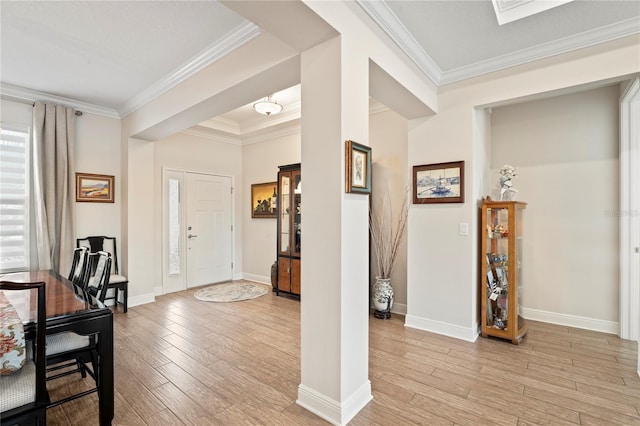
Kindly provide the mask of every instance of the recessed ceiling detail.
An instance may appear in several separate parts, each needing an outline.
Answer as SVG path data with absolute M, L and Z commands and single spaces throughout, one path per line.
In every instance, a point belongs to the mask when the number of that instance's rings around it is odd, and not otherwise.
M 488 1 L 422 1 L 400 0 L 388 1 L 356 0 L 374 22 L 379 26 L 436 85 L 441 86 L 477 76 L 640 33 L 640 11 L 637 1 L 581 1 L 497 0 L 504 11 L 529 15 L 528 19 L 519 19 L 507 25 L 498 25 L 493 4 Z M 536 3 L 549 6 L 544 14 Z
M 492 0 L 495 12 L 499 25 L 501 25 L 527 17 L 573 1 L 574 0 Z

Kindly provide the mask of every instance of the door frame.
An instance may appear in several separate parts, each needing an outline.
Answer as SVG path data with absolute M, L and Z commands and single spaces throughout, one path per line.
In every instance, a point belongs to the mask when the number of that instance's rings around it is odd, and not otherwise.
M 166 294 L 167 287 L 169 278 L 168 273 L 168 247 L 169 243 L 168 238 L 168 201 L 166 189 L 167 181 L 170 173 L 182 173 L 180 193 L 182 197 L 186 192 L 185 176 L 187 173 L 230 178 L 232 191 L 231 198 L 231 223 L 232 227 L 231 250 L 231 256 L 233 264 L 232 269 L 232 279 L 236 279 L 236 227 L 235 214 L 236 210 L 235 189 L 236 188 L 234 176 L 221 173 L 216 173 L 208 171 L 202 171 L 181 169 L 172 167 L 162 166 L 161 189 L 161 209 L 162 213 L 161 228 L 162 241 L 161 256 L 162 294 Z M 181 230 L 180 241 L 180 252 L 182 268 L 181 269 L 182 289 L 187 291 L 186 256 L 186 246 L 187 242 L 186 237 L 186 199 L 182 198 L 181 202 L 180 215 Z
M 640 176 L 638 169 L 640 165 L 640 77 L 636 77 L 628 86 L 620 98 L 620 208 L 619 212 L 620 228 L 620 323 L 619 336 L 624 339 L 635 340 L 640 340 L 640 263 L 638 250 L 640 246 L 640 201 L 639 197 L 640 187 L 638 183 Z M 640 375 L 640 353 L 638 369 Z

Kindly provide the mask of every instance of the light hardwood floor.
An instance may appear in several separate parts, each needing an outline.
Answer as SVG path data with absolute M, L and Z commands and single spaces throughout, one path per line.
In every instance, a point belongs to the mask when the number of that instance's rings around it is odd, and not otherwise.
M 352 421 L 352 425 L 580 425 L 640 425 L 640 380 L 636 374 L 637 344 L 612 335 L 529 321 L 529 332 L 521 345 L 479 337 L 475 344 L 405 327 L 401 316 L 394 316 L 391 320 L 370 319 L 370 375 L 374 398 Z M 233 303 L 213 303 L 196 300 L 192 290 L 159 297 L 155 303 L 130 308 L 126 315 L 119 310 L 115 315 L 115 425 L 324 425 L 329 424 L 295 404 L 300 376 L 299 302 L 270 294 L 253 300 Z M 48 425 L 97 425 L 97 395 L 93 395 L 48 410 Z M 87 386 L 77 375 L 48 383 L 52 397 Z

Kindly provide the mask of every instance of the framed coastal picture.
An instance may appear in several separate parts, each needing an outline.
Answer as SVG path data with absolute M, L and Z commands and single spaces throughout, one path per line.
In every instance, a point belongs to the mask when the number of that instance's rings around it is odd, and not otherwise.
M 83 173 L 76 173 L 76 202 L 97 202 L 114 203 L 114 176 L 110 175 L 106 175 Z
M 265 183 L 251 184 L 251 218 L 276 218 L 277 192 L 277 182 L 269 182 Z
M 348 139 L 345 144 L 345 158 L 346 174 L 345 172 L 346 187 L 345 191 L 348 193 L 354 193 L 371 194 L 371 147 L 359 144 Z
M 444 203 L 464 203 L 464 161 L 440 163 L 425 165 L 413 166 L 413 204 L 419 204 Z

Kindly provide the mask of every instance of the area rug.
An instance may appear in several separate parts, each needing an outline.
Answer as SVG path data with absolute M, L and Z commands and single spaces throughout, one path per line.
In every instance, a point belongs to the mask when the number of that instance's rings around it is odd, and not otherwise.
M 205 301 L 216 302 L 232 302 L 246 300 L 256 298 L 264 295 L 268 293 L 270 287 L 265 285 L 243 282 L 237 283 L 225 283 L 213 285 L 199 290 L 194 294 L 195 298 Z

